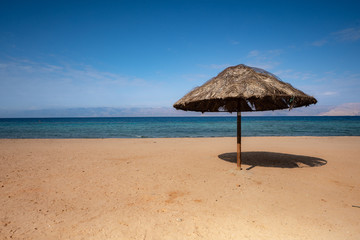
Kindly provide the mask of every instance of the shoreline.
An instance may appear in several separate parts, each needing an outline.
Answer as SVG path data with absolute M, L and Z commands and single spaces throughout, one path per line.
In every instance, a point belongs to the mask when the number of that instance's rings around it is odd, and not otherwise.
M 220 136 L 211 137 L 205 136 L 207 137 L 140 137 L 134 138 L 136 137 L 130 138 L 98 138 L 0 138 L 0 141 L 7 140 L 132 140 L 139 139 L 137 140 L 148 139 L 206 139 L 227 138 L 231 138 L 236 140 L 236 136 L 228 136 L 218 137 Z M 346 136 L 348 135 L 338 136 L 332 136 L 334 135 L 326 136 L 314 136 L 310 135 L 308 136 L 241 136 L 241 138 L 360 138 L 360 136 L 354 135 Z
M 0 139 L 0 204 L 0 239 L 78 239 L 86 238 L 95 239 L 284 239 L 359 239 L 360 210 L 354 206 L 360 205 L 360 177 L 358 173 L 360 166 L 360 137 L 353 136 L 315 137 L 243 137 L 242 144 L 243 171 L 236 171 L 236 137 L 190 138 L 123 138 L 87 139 Z
M 59 117 L 50 117 L 52 116 L 44 117 L 0 117 L 0 120 L 9 119 L 61 119 L 88 118 L 191 118 L 212 117 L 232 117 L 236 118 L 238 116 L 236 115 L 228 114 L 230 115 L 201 115 L 179 116 L 99 116 L 95 117 L 91 116 L 79 116 L 71 117 L 67 116 Z M 331 118 L 342 118 L 346 117 L 355 118 L 360 117 L 360 115 L 244 115 L 244 112 L 242 112 L 242 118 L 245 117 L 245 118 L 250 117 L 260 118 L 265 117 L 263 118 L 291 117 L 296 117 L 294 118 L 302 117 L 306 118 L 310 117 Z M 234 114 L 236 114 L 235 111 Z

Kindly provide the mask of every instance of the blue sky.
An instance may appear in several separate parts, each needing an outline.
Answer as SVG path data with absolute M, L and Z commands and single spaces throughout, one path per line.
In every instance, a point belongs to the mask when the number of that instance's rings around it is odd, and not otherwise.
M 215 76 L 226 67 L 243 63 L 252 66 L 263 68 L 277 75 L 283 80 L 317 98 L 320 105 L 336 105 L 360 102 L 360 1 L 195 1 L 55 1 L 35 1 L 0 0 L 0 110 L 20 110 L 85 107 L 169 107 L 190 90 Z

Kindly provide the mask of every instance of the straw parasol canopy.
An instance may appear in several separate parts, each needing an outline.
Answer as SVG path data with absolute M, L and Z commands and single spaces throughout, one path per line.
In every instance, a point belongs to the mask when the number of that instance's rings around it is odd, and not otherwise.
M 241 128 L 241 112 L 263 111 L 295 108 L 317 103 L 316 99 L 295 88 L 288 83 L 283 82 L 276 76 L 262 69 L 248 66 L 241 64 L 240 65 L 229 67 L 224 70 L 215 77 L 211 79 L 201 86 L 194 89 L 187 94 L 173 105 L 176 109 L 188 111 L 209 112 L 237 112 L 238 118 L 237 132 L 238 140 L 238 167 L 240 170 L 241 162 L 240 158 Z
M 187 111 L 210 112 L 241 112 L 262 111 L 284 109 L 290 109 L 317 103 L 316 99 L 293 87 L 289 84 L 282 81 L 276 76 L 262 69 L 247 66 L 240 63 L 240 65 L 229 67 L 224 70 L 215 77 L 211 79 L 201 86 L 194 89 L 174 104 L 174 108 Z

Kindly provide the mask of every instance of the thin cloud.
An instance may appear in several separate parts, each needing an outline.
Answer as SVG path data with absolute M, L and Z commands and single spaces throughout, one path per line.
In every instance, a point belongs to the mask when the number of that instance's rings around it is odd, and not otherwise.
M 5 63 L 0 63 L 0 75 L 5 82 L 8 79 L 22 81 L 20 80 L 35 81 L 60 82 L 65 79 L 80 82 L 90 82 L 100 84 L 135 85 L 143 85 L 145 81 L 135 77 L 128 77 L 104 71 L 97 70 L 87 65 L 76 65 L 62 64 L 56 65 L 45 63 L 37 62 L 21 59 L 11 59 L 13 60 Z
M 314 46 L 319 47 L 323 46 L 327 43 L 329 42 L 326 40 L 317 40 L 319 41 L 315 41 L 310 45 Z
M 352 41 L 352 42 L 356 41 L 360 39 L 360 27 L 358 28 L 348 28 L 341 30 L 337 32 L 332 33 L 336 40 L 341 41 Z
M 335 41 L 340 42 L 354 42 L 360 39 L 360 27 L 356 28 L 347 28 L 330 34 L 326 37 L 320 40 L 315 41 L 311 43 L 311 45 L 317 47 L 321 47 L 327 44 Z
M 5 62 L 1 60 L 0 77 L 0 108 L 21 108 L 38 107 L 42 108 L 56 106 L 105 106 L 114 103 L 122 104 L 132 103 L 136 104 L 142 101 L 151 94 L 163 88 L 158 85 L 150 84 L 143 79 L 133 76 L 125 76 L 118 74 L 99 70 L 87 65 L 62 63 L 64 64 L 50 64 L 42 62 L 25 61 L 21 60 L 12 59 Z
M 211 64 L 210 67 L 212 69 L 224 69 L 230 66 L 229 64 Z
M 260 51 L 256 50 L 253 50 L 249 52 L 247 56 L 248 57 L 250 58 L 259 56 L 260 55 Z
M 272 69 L 280 64 L 280 62 L 275 60 L 277 59 L 275 58 L 282 54 L 283 50 L 279 49 L 276 49 L 264 51 L 260 51 L 255 49 L 255 50 L 250 51 L 247 56 L 248 61 L 247 62 L 248 65 L 251 66 L 267 69 Z
M 287 69 L 285 70 L 280 70 L 275 72 L 274 74 L 282 79 L 298 80 L 302 80 L 313 79 L 316 77 L 316 74 L 311 73 L 307 72 L 303 72 L 295 71 L 291 69 Z
M 334 91 L 325 91 L 327 92 L 323 92 L 322 95 L 327 96 L 331 96 L 339 94 L 338 93 Z
M 276 62 L 272 61 L 274 62 L 266 62 L 268 63 L 260 62 L 246 62 L 246 65 L 253 67 L 261 68 L 265 70 L 269 70 L 274 68 L 280 64 L 280 62 Z
M 307 87 L 300 88 L 305 91 L 305 92 L 318 98 L 319 103 L 323 101 L 332 104 L 342 102 L 360 102 L 360 99 L 358 94 L 360 87 L 360 77 L 358 73 L 354 72 L 338 72 L 332 71 L 328 72 L 325 72 L 311 78 L 311 84 L 308 80 L 301 84 L 308 84 Z
M 198 66 L 209 69 L 224 69 L 230 66 L 230 64 L 211 64 L 207 65 L 203 64 L 199 64 Z

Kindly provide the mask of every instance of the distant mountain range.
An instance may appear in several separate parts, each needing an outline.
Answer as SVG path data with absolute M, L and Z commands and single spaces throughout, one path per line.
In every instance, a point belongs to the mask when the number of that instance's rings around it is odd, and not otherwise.
M 343 115 L 350 116 L 360 116 L 360 103 L 346 103 L 348 104 L 343 104 L 335 107 L 328 111 L 320 114 L 318 115 L 325 116 L 345 116 Z
M 152 117 L 159 116 L 163 117 L 180 116 L 232 116 L 228 113 L 204 113 L 180 111 L 170 107 L 143 107 L 123 108 L 101 107 L 97 107 L 95 108 L 75 108 L 27 110 L 0 110 L 0 118 L 20 118 L 43 117 Z M 318 106 L 318 105 L 288 110 L 282 110 L 261 112 L 243 113 L 242 116 L 360 116 L 360 103 L 349 103 L 336 106 Z

